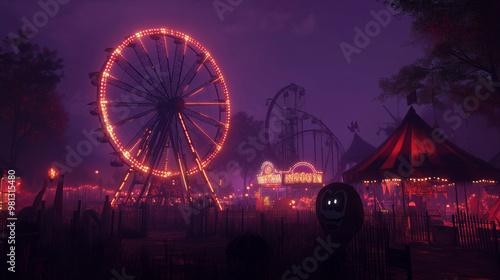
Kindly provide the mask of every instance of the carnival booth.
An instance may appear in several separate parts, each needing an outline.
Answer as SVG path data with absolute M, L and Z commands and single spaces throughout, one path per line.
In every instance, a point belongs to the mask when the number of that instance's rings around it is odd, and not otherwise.
M 259 185 L 257 196 L 257 203 L 256 207 L 259 209 L 273 208 L 309 209 L 314 207 L 314 198 L 321 187 L 323 187 L 323 172 L 316 170 L 314 166 L 306 162 L 299 162 L 295 164 L 287 171 L 280 171 L 276 169 L 272 162 L 267 161 L 262 164 L 260 172 L 257 175 L 257 181 Z

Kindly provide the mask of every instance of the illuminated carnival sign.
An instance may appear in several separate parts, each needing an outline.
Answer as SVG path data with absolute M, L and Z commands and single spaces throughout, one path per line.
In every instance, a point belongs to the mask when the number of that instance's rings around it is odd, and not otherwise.
M 281 173 L 277 171 L 272 163 L 268 161 L 267 161 L 262 164 L 260 174 L 257 175 L 258 184 L 267 185 L 280 185 L 282 182 L 282 177 Z
M 284 183 L 288 185 L 291 184 L 322 184 L 322 178 L 323 172 L 319 172 L 315 170 L 314 166 L 306 162 L 299 162 L 293 166 L 290 170 L 286 172 L 282 172 L 284 176 Z
M 297 163 L 288 171 L 277 171 L 272 163 L 267 161 L 262 164 L 260 173 L 257 176 L 258 184 L 263 185 L 281 185 L 283 181 L 284 185 L 303 184 L 322 184 L 323 172 L 316 171 L 313 165 L 306 162 L 301 162 Z

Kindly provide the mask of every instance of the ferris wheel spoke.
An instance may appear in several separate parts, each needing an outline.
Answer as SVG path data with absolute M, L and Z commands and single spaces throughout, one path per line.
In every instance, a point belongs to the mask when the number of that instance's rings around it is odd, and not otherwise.
M 214 139 L 207 134 L 203 129 L 186 114 L 183 114 L 198 130 L 199 131 L 209 140 L 216 146 L 219 148 L 220 148 L 220 145 L 214 141 Z
M 185 123 L 180 112 L 178 115 L 179 119 L 184 131 L 184 133 L 190 147 L 199 170 L 205 178 L 205 180 L 209 188 L 211 194 L 215 202 L 220 210 L 222 210 L 222 207 L 218 198 L 205 171 L 203 167 L 204 167 L 202 162 L 197 152 L 192 143 L 190 134 L 186 127 Z
M 177 92 L 176 91 L 176 96 L 180 96 L 183 95 L 205 62 L 207 58 L 203 53 L 197 54 L 197 58 L 198 57 L 191 67 L 188 71 L 181 83 Z
M 161 145 L 162 140 L 165 134 L 168 132 L 171 120 L 171 117 L 166 116 L 166 114 L 158 114 L 157 117 L 158 120 L 152 130 L 153 132 L 150 137 L 146 138 L 145 148 L 147 155 L 149 161 L 149 155 L 156 156 L 158 152 L 158 145 Z
M 182 77 L 182 73 L 186 48 L 186 40 L 181 39 L 177 37 L 174 41 L 175 46 L 175 50 L 173 66 L 172 74 L 171 87 L 171 91 L 174 97 L 178 90 L 181 77 Z
M 131 85 L 124 82 L 110 75 L 107 80 L 107 84 L 108 83 L 116 87 L 126 91 L 137 96 L 141 98 L 144 98 L 152 102 L 156 102 L 156 98 L 152 95 L 149 93 Z
M 273 104 L 279 108 L 280 109 L 276 111 L 281 112 L 282 112 L 285 110 L 277 103 Z M 286 109 L 286 106 L 285 107 Z
M 156 46 L 158 61 L 160 68 L 161 76 L 163 84 L 166 88 L 170 86 L 171 76 L 170 65 L 169 61 L 167 43 L 167 39 L 166 35 L 161 36 L 163 37 L 159 37 L 156 39 L 154 38 Z M 173 97 L 168 93 L 170 93 L 170 91 L 166 91 L 167 96 Z
M 172 144 L 172 149 L 174 153 L 176 160 L 175 162 L 178 168 L 178 170 L 180 174 L 182 185 L 184 188 L 186 192 L 186 194 L 189 194 L 189 190 L 188 188 L 185 173 L 186 175 L 185 169 L 183 165 L 183 158 L 182 154 L 183 154 L 180 149 L 180 145 L 177 144 L 179 143 L 173 139 L 175 139 L 174 135 L 174 131 L 170 130 L 170 137 Z
M 107 101 L 106 106 L 109 107 L 149 107 L 157 105 L 153 103 L 149 103 L 131 102 L 119 102 Z
M 137 119 L 148 115 L 157 111 L 157 109 L 155 108 L 148 110 L 138 114 L 132 116 L 124 119 L 114 124 L 113 126 L 116 127 L 123 125 L 129 122 Z
M 152 156 L 150 160 L 150 167 L 156 169 L 162 154 L 165 148 L 168 137 L 167 138 L 169 131 L 168 127 L 170 126 L 171 119 L 162 119 L 163 122 L 166 122 L 165 128 L 161 130 L 160 131 L 156 136 L 153 143 L 153 147 L 151 149 L 151 153 L 150 153 Z
M 227 103 L 223 102 L 186 102 L 185 105 L 188 106 L 217 106 L 224 105 Z
M 116 61 L 117 65 L 121 68 L 139 85 L 143 87 L 148 91 L 149 95 L 157 99 L 159 99 L 159 97 L 151 92 L 146 86 L 145 84 L 148 84 L 151 88 L 152 89 L 156 90 L 157 94 L 162 95 L 161 91 L 154 85 L 135 68 L 124 56 L 120 54 L 120 57 L 117 57 Z
M 186 99 L 191 97 L 200 92 L 204 89 L 220 80 L 220 77 L 216 76 L 213 76 L 210 80 L 192 90 L 184 94 L 182 97 Z
M 129 148 L 131 144 L 139 140 L 143 140 L 146 139 L 146 132 L 147 134 L 149 130 L 150 132 L 154 126 L 159 121 L 158 114 L 154 114 L 156 115 L 149 119 L 147 123 L 141 128 L 138 131 L 125 146 L 126 149 L 128 149 L 132 150 L 136 145 L 135 145 L 131 148 Z M 142 143 L 141 146 L 142 148 Z
M 137 44 L 133 47 L 134 51 L 139 59 L 143 68 L 147 74 L 147 75 L 153 79 L 154 75 L 156 77 L 157 81 L 163 90 L 162 94 L 164 97 L 167 91 L 154 65 L 144 44 L 140 38 L 137 38 L 141 46 L 140 48 Z
M 198 112 L 186 107 L 184 112 L 189 115 L 205 123 L 212 125 L 216 127 L 222 127 L 226 126 L 226 124 L 221 122 L 206 115 L 202 113 Z
M 167 171 L 168 169 L 169 159 L 170 143 L 171 143 L 170 138 L 170 134 L 168 134 L 167 137 L 166 146 L 166 150 L 165 161 L 164 170 Z

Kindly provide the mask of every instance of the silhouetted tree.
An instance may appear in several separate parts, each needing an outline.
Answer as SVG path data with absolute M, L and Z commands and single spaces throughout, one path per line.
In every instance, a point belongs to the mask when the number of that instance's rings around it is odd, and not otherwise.
M 490 125 L 500 126 L 499 110 L 500 106 L 500 67 L 500 21 L 498 16 L 500 12 L 500 1 L 494 0 L 452 0 L 448 1 L 432 0 L 398 0 L 392 1 L 386 0 L 385 3 L 411 17 L 412 21 L 413 44 L 420 46 L 424 49 L 425 55 L 411 64 L 401 68 L 399 73 L 389 78 L 380 79 L 380 86 L 384 93 L 379 98 L 385 100 L 388 96 L 407 95 L 417 91 L 419 104 L 435 104 L 440 107 L 449 102 L 457 103 L 465 107 L 464 113 L 477 113 L 487 118 Z
M 56 91 L 56 86 L 61 80 L 63 67 L 62 60 L 56 57 L 56 51 L 51 51 L 46 48 L 41 49 L 36 45 L 26 43 L 18 46 L 19 52 L 17 53 L 0 48 L 0 126 L 2 133 L 3 142 L 7 142 L 2 153 L 13 168 L 22 152 L 30 144 L 36 145 L 48 140 L 52 141 L 57 139 L 61 139 L 66 128 L 68 118 L 67 113 L 61 103 L 61 97 Z
M 231 123 L 226 141 L 220 153 L 215 159 L 211 165 L 215 170 L 225 170 L 228 163 L 236 161 L 238 163 L 240 174 L 244 182 L 244 192 L 246 192 L 245 188 L 249 179 L 259 170 L 263 161 L 270 158 L 272 155 L 264 142 L 263 135 L 264 126 L 263 121 L 254 119 L 254 117 L 250 116 L 245 112 L 239 112 L 231 116 Z

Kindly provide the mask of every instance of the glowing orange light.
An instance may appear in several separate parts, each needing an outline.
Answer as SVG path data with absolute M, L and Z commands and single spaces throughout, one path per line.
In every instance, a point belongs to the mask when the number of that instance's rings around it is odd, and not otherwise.
M 99 174 L 99 171 L 97 170 L 95 170 L 95 174 Z
M 49 172 L 48 173 L 49 177 L 51 181 L 55 179 L 55 178 L 58 174 L 58 173 L 54 168 L 50 168 Z

